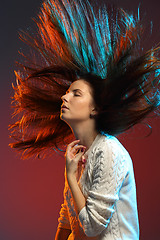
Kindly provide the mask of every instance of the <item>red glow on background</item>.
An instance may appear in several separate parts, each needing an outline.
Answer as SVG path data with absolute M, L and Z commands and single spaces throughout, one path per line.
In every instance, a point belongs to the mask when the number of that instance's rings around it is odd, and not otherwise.
M 42 1 L 38 0 L 32 1 L 16 1 L 3 1 L 0 10 L 1 23 L 3 22 L 1 29 L 1 44 L 2 48 L 1 55 L 1 73 L 0 88 L 1 92 L 0 97 L 0 137 L 0 148 L 1 152 L 0 157 L 0 240 L 53 240 L 57 227 L 59 212 L 63 199 L 64 175 L 64 159 L 54 152 L 52 157 L 44 159 L 31 159 L 21 160 L 19 156 L 13 150 L 8 147 L 10 140 L 9 138 L 8 125 L 11 121 L 10 96 L 14 94 L 11 88 L 11 82 L 15 83 L 15 77 L 13 71 L 15 67 L 14 62 L 18 57 L 18 51 L 22 44 L 18 38 L 18 33 L 19 28 L 24 30 L 33 23 L 30 17 L 34 17 Z M 160 176 L 159 172 L 160 166 L 159 140 L 160 134 L 160 119 L 151 120 L 152 134 L 147 138 L 142 137 L 149 131 L 144 127 L 138 126 L 131 134 L 118 137 L 124 145 L 132 157 L 135 174 L 137 190 L 138 207 L 140 226 L 141 240 L 159 239 L 159 222 L 160 208 L 158 205 L 160 201 L 160 195 L 159 188 Z M 153 19 L 154 29 L 153 34 L 153 44 L 159 42 L 160 36 L 156 35 L 159 30 L 159 7 L 156 0 L 151 1 L 147 0 L 142 5 L 142 10 L 146 11 L 148 19 Z M 118 0 L 118 5 L 126 9 L 133 10 L 137 9 L 139 1 Z M 151 46 L 150 40 L 147 45 Z

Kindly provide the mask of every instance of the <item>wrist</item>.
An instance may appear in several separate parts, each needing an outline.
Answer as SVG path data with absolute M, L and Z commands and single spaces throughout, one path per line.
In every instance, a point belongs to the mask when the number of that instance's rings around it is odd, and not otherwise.
M 76 181 L 77 183 L 76 174 L 71 173 L 67 173 L 67 179 L 69 184 L 72 183 Z

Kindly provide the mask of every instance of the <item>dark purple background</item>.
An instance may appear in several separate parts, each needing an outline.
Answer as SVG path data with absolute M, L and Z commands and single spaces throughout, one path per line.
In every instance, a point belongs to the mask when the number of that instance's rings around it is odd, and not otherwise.
M 34 24 L 31 18 L 37 14 L 42 1 L 38 0 L 30 0 L 26 1 L 18 0 L 1 1 L 0 8 L 0 27 L 1 25 L 0 44 L 1 71 L 0 88 L 1 92 L 0 97 L 0 109 L 1 115 L 0 127 L 1 141 L 0 148 L 1 152 L 0 157 L 0 240 L 49 240 L 54 239 L 60 207 L 63 199 L 63 193 L 64 179 L 63 175 L 64 167 L 64 158 L 55 154 L 51 157 L 44 160 L 38 160 L 32 159 L 22 161 L 13 150 L 8 147 L 9 141 L 7 126 L 11 121 L 11 115 L 12 111 L 10 107 L 11 96 L 14 94 L 10 83 L 15 83 L 14 71 L 15 67 L 14 61 L 19 59 L 18 49 L 24 48 L 24 43 L 19 40 L 17 32 L 21 29 L 25 30 Z M 141 236 L 141 240 L 159 239 L 159 223 L 160 209 L 159 205 L 160 200 L 159 185 L 160 177 L 159 173 L 160 163 L 159 150 L 160 120 L 156 119 L 151 121 L 153 130 L 152 135 L 147 138 L 142 137 L 147 133 L 147 128 L 138 125 L 133 132 L 119 138 L 129 152 L 133 160 L 137 189 L 137 194 Z M 141 2 L 141 12 L 146 14 L 146 20 L 153 20 L 153 37 L 147 41 L 147 48 L 159 42 L 160 36 L 160 19 L 159 14 L 160 6 L 160 2 L 155 0 L 146 0 Z M 137 0 L 132 1 L 128 0 L 117 0 L 119 6 L 127 10 L 136 12 L 139 4 Z

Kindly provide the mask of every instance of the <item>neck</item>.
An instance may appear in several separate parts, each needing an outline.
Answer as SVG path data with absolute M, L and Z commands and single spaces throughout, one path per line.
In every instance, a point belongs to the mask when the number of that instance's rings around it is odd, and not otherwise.
M 76 139 L 78 139 L 81 141 L 77 144 L 86 146 L 86 151 L 87 151 L 95 139 L 99 132 L 96 130 L 94 124 L 92 125 L 90 121 L 89 125 L 85 123 L 85 124 L 82 123 L 76 124 L 76 127 L 72 128 L 72 130 Z

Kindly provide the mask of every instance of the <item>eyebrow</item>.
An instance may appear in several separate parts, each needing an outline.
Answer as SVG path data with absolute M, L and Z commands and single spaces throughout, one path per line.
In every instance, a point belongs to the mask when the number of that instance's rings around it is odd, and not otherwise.
M 80 89 L 74 89 L 72 90 L 73 92 L 77 91 L 84 92 Z M 70 90 L 69 88 L 66 92 L 70 91 Z

